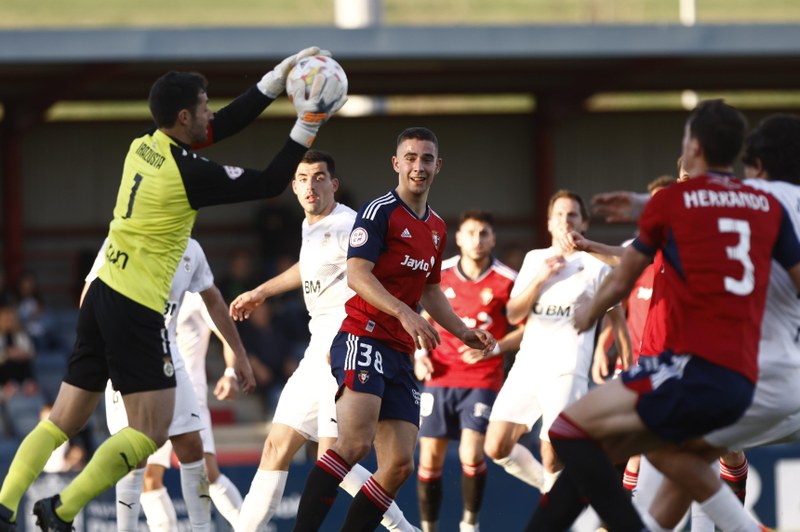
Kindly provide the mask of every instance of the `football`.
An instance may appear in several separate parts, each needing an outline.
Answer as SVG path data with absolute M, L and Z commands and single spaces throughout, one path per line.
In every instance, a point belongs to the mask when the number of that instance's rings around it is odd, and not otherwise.
M 291 94 L 291 87 L 295 81 L 299 79 L 304 81 L 306 90 L 305 91 L 306 96 L 308 96 L 313 82 L 316 76 L 321 75 L 327 78 L 329 83 L 333 80 L 343 86 L 343 93 L 347 95 L 348 83 L 346 75 L 340 64 L 330 57 L 318 55 L 301 59 L 292 69 L 287 76 L 286 87 L 287 93 Z

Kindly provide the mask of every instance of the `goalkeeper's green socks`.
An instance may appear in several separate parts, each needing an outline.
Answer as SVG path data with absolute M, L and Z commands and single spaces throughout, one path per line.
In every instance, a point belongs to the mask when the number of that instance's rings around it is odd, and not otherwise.
M 67 522 L 71 522 L 82 508 L 92 499 L 115 484 L 119 480 L 135 468 L 137 464 L 157 450 L 156 442 L 144 434 L 127 426 L 109 438 L 99 447 L 90 461 L 83 470 L 60 494 L 61 505 L 54 511 L 58 517 Z
M 25 492 L 39 475 L 50 457 L 53 451 L 66 441 L 68 437 L 61 429 L 49 420 L 43 420 L 27 435 L 21 443 L 10 466 L 7 474 L 0 489 L 0 503 L 12 512 L 12 521 L 16 519 L 16 512 L 20 501 Z

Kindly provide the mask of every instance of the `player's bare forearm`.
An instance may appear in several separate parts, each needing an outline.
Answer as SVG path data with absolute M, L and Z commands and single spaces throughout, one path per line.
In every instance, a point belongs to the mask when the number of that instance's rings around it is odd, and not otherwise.
M 520 347 L 524 330 L 524 325 L 520 325 L 513 330 L 509 332 L 497 342 L 501 353 L 505 353 L 518 350 Z
M 243 345 L 237 329 L 232 319 L 228 313 L 228 309 L 221 294 L 216 286 L 210 288 L 200 293 L 212 320 L 225 341 L 230 347 L 233 358 L 228 367 L 234 368 L 241 387 L 246 393 L 250 393 L 255 387 L 255 380 Z
M 302 287 L 302 281 L 298 262 L 277 276 L 270 279 L 252 290 L 243 293 L 238 296 L 231 302 L 229 310 L 230 316 L 236 320 L 240 320 L 247 319 L 255 308 L 264 302 L 268 298 Z
M 454 312 L 451 305 L 442 291 L 439 284 L 426 284 L 420 301 L 427 314 L 435 321 L 450 333 L 459 338 L 463 337 L 469 329 L 461 318 Z
M 347 263 L 348 285 L 361 297 L 368 303 L 380 310 L 398 319 L 404 329 L 412 338 L 417 349 L 425 348 L 432 351 L 440 342 L 439 335 L 430 323 L 413 309 L 387 291 L 373 273 L 374 262 L 359 258 L 350 258 Z
M 608 311 L 607 315 L 611 323 L 618 354 L 623 370 L 628 370 L 632 364 L 632 345 L 625 317 L 621 306 L 615 306 Z
M 518 324 L 524 320 L 530 312 L 536 299 L 538 299 L 541 288 L 544 281 L 537 278 L 528 285 L 523 292 L 511 298 L 506 305 L 506 315 L 510 323 L 514 324 Z

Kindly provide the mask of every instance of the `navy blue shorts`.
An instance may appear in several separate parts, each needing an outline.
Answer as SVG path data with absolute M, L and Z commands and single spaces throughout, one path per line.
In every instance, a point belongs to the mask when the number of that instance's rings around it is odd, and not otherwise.
M 423 390 L 421 404 L 421 418 L 420 437 L 445 438 L 453 440 L 459 440 L 463 429 L 470 429 L 485 435 L 488 425 L 492 406 L 499 392 L 486 389 L 469 388 L 427 387 Z
M 638 365 L 621 374 L 624 385 L 640 395 L 636 407 L 640 418 L 649 429 L 664 440 L 677 443 L 697 437 L 736 422 L 751 404 L 755 385 L 739 373 L 691 355 L 666 352 L 656 357 L 639 357 Z
M 420 405 L 420 395 L 413 373 L 413 365 L 409 354 L 388 347 L 380 341 L 367 337 L 360 337 L 340 331 L 334 339 L 330 350 L 331 370 L 339 385 L 338 397 L 345 386 L 354 391 L 372 394 L 382 398 L 379 419 L 398 419 L 408 421 L 419 427 Z

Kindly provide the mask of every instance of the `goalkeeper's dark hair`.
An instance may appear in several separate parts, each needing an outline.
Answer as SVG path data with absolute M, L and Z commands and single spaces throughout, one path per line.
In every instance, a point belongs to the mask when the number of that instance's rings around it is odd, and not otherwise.
M 495 223 L 495 219 L 492 213 L 478 209 L 471 209 L 462 212 L 459 217 L 459 227 L 468 220 L 473 220 L 484 223 L 489 226 L 494 230 Z
M 327 152 L 319 150 L 311 149 L 306 151 L 300 162 L 308 164 L 321 163 L 326 163 L 328 171 L 332 178 L 339 178 L 336 174 L 335 162 L 333 156 Z
M 721 99 L 714 99 L 701 102 L 691 113 L 687 121 L 691 138 L 696 138 L 702 149 L 707 164 L 712 167 L 726 166 L 732 166 L 741 152 L 748 125 L 746 119 L 743 114 L 733 107 L 727 104 Z
M 397 139 L 397 147 L 404 141 L 410 139 L 429 141 L 433 143 L 438 151 L 439 145 L 437 136 L 430 130 L 424 127 L 411 127 L 400 133 Z
M 151 114 L 157 127 L 171 127 L 175 125 L 179 111 L 187 109 L 194 114 L 198 104 L 200 94 L 206 91 L 207 81 L 203 75 L 195 72 L 182 72 L 170 71 L 154 82 L 149 93 L 149 106 Z
M 742 159 L 747 166 L 756 166 L 759 162 L 771 179 L 785 181 L 796 184 L 800 184 L 800 137 L 800 116 L 789 114 L 773 114 L 762 120 L 746 139 L 744 153 Z

